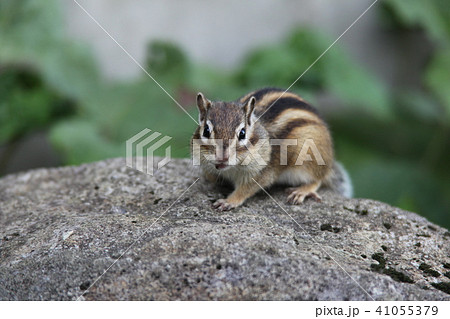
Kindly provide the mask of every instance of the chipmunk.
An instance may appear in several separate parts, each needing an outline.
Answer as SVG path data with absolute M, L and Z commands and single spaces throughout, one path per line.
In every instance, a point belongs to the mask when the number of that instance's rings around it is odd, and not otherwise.
M 275 184 L 284 184 L 292 187 L 287 201 L 293 204 L 299 204 L 309 197 L 321 200 L 317 192 L 320 187 L 327 187 L 346 197 L 352 197 L 352 187 L 350 179 L 343 167 L 334 160 L 333 144 L 329 129 L 317 110 L 296 94 L 278 88 L 264 88 L 247 94 L 233 102 L 210 101 L 200 92 L 197 96 L 197 104 L 199 111 L 199 125 L 195 131 L 191 140 L 191 150 L 193 158 L 200 166 L 207 180 L 214 182 L 221 178 L 234 184 L 234 191 L 225 199 L 219 199 L 212 206 L 220 211 L 230 210 L 241 205 L 248 199 L 263 188 L 267 188 Z

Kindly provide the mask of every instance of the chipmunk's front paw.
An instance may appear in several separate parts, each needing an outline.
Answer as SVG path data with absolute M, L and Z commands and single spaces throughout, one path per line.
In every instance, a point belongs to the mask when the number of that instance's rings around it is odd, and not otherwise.
M 231 210 L 238 206 L 238 205 L 231 203 L 225 199 L 220 199 L 215 202 L 214 202 L 213 206 L 216 210 L 220 212 L 225 211 Z
M 310 197 L 315 199 L 315 200 L 320 202 L 321 201 L 321 197 L 314 191 L 306 191 L 296 188 L 298 189 L 293 189 L 287 199 L 288 203 L 294 204 L 294 205 L 298 204 L 303 203 L 305 199 Z

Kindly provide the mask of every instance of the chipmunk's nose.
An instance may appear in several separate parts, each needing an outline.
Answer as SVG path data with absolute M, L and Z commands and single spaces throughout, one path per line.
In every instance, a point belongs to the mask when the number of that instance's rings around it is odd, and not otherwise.
M 223 156 L 225 157 L 217 158 L 216 157 L 216 162 L 220 163 L 224 163 L 228 162 L 229 158 L 228 156 Z
M 227 167 L 229 158 L 228 157 L 227 155 L 226 157 L 216 158 L 216 163 L 215 165 L 216 169 L 222 169 L 226 167 Z
M 228 153 L 224 150 L 223 151 L 220 155 L 220 151 L 217 155 L 215 159 L 215 165 L 216 169 L 222 169 L 226 167 L 228 165 L 229 157 Z

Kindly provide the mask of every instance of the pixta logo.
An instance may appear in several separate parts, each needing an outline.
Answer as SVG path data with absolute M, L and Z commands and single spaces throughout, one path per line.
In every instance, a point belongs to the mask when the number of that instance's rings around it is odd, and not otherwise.
M 132 168 L 149 175 L 153 175 L 155 168 L 159 169 L 168 163 L 171 159 L 171 149 L 170 145 L 165 148 L 165 157 L 161 160 L 155 163 L 155 160 L 153 155 L 155 151 L 161 147 L 170 140 L 173 138 L 168 136 L 163 136 L 159 139 L 158 139 L 162 134 L 156 131 L 152 133 L 150 129 L 146 128 L 126 141 L 126 166 Z M 132 154 L 136 154 L 135 158 Z

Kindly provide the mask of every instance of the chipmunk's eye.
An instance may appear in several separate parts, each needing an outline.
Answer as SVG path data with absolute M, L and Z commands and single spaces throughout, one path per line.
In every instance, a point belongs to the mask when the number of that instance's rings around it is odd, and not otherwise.
M 203 136 L 207 138 L 209 138 L 211 133 L 209 126 L 206 124 L 203 132 Z
M 246 135 L 246 133 L 245 128 L 242 128 L 239 134 L 239 140 L 241 140 L 245 139 Z

